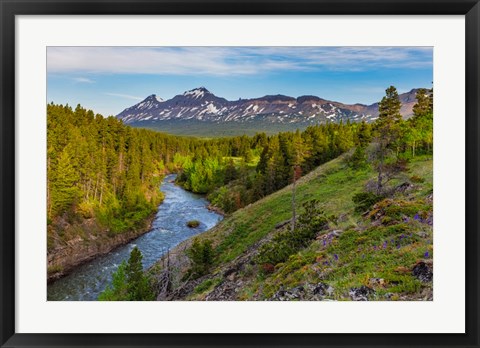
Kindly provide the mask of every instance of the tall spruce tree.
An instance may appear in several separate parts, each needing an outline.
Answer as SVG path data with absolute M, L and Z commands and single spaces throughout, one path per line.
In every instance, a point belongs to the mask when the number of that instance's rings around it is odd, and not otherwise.
M 416 96 L 417 102 L 413 107 L 414 118 L 415 117 L 419 117 L 427 114 L 432 112 L 432 109 L 433 105 L 431 95 L 433 93 L 428 93 L 426 89 L 421 88 L 417 91 Z
M 138 248 L 134 247 L 131 252 L 127 263 L 124 260 L 117 270 L 112 276 L 112 284 L 105 289 L 99 296 L 99 300 L 104 301 L 145 301 L 154 300 L 154 294 L 149 284 L 149 278 L 143 273 L 142 258 L 143 258 L 142 254 Z
M 126 268 L 126 274 L 127 288 L 129 299 L 133 301 L 149 300 L 153 300 L 153 295 L 152 291 L 149 286 L 148 282 L 148 278 L 144 275 L 142 262 L 143 256 L 138 247 L 134 247 L 131 252 Z
M 401 115 L 400 113 L 401 105 L 397 90 L 393 85 L 386 89 L 386 95 L 384 96 L 379 104 L 379 117 L 377 121 L 377 135 L 372 158 L 377 172 L 376 193 L 378 195 L 383 195 L 385 182 L 387 180 L 392 176 L 393 172 L 389 172 L 397 167 L 385 165 L 391 149 L 399 138 Z

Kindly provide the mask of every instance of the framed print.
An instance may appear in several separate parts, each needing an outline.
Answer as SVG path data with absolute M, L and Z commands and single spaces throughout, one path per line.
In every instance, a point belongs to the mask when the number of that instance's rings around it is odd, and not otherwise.
M 479 1 L 454 1 L 304 2 L 156 1 L 137 2 L 1 1 L 2 30 L 1 252 L 1 347 L 34 346 L 357 346 L 478 346 L 478 101 Z

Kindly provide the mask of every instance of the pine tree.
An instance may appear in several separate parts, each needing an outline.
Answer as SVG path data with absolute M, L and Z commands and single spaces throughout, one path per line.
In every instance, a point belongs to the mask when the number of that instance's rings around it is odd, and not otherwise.
M 379 104 L 379 118 L 377 121 L 377 136 L 374 148 L 371 155 L 376 171 L 378 172 L 376 186 L 376 195 L 383 195 L 385 182 L 395 173 L 389 171 L 398 167 L 386 165 L 387 158 L 391 150 L 392 146 L 394 146 L 399 138 L 400 129 L 399 125 L 401 120 L 401 116 L 400 111 L 401 105 L 396 88 L 391 85 L 386 91 L 386 95 L 384 96 Z
M 134 247 L 131 252 L 125 271 L 126 275 L 127 288 L 129 300 L 137 301 L 148 300 L 153 300 L 153 294 L 149 286 L 148 282 L 148 278 L 144 275 L 142 261 L 143 256 L 138 247 Z
M 105 289 L 99 296 L 99 300 L 104 301 L 145 301 L 154 300 L 154 294 L 149 284 L 149 280 L 143 271 L 142 260 L 143 256 L 138 248 L 134 247 L 131 252 L 128 262 L 123 261 L 116 271 L 112 276 L 112 284 Z
M 384 96 L 379 104 L 379 123 L 382 124 L 389 122 L 395 122 L 401 119 L 400 108 L 401 110 L 401 103 L 399 99 L 398 92 L 394 86 L 390 86 L 390 87 L 386 89 L 386 95 Z
M 415 117 L 419 117 L 423 115 L 425 115 L 432 112 L 432 100 L 430 96 L 430 93 L 427 93 L 427 90 L 422 88 L 417 91 L 416 96 L 417 102 L 413 107 L 414 118 Z
M 54 172 L 49 173 L 49 187 L 51 199 L 50 210 L 50 215 L 63 213 L 76 201 L 79 196 L 79 190 L 75 185 L 78 180 L 78 176 L 74 166 L 72 156 L 70 153 L 72 147 L 66 147 L 60 155 L 56 164 Z
M 191 261 L 192 265 L 191 269 L 191 273 L 193 277 L 197 278 L 207 273 L 210 267 L 213 263 L 214 253 L 211 240 L 207 240 L 201 241 L 197 238 L 193 242 L 187 253 Z

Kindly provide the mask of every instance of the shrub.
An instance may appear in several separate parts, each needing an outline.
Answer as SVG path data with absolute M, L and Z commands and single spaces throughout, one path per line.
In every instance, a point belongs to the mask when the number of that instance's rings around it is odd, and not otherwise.
M 201 223 L 197 220 L 191 220 L 189 221 L 188 221 L 186 225 L 191 228 L 195 228 L 199 226 L 200 224 Z
M 50 274 L 58 273 L 63 271 L 63 267 L 60 265 L 52 265 L 54 266 L 50 266 L 47 268 L 47 272 L 50 276 Z
M 389 222 L 395 221 L 397 222 L 401 221 L 405 218 L 410 218 L 415 219 L 415 216 L 417 216 L 417 220 L 424 219 L 428 216 L 428 212 L 432 208 L 426 205 L 421 201 L 411 201 L 388 199 L 384 199 L 373 207 L 373 208 L 368 215 L 369 219 L 376 220 L 389 218 Z
M 367 167 L 368 166 L 366 153 L 365 151 L 365 147 L 361 146 L 357 146 L 352 154 L 346 158 L 346 162 L 349 167 L 353 169 L 363 169 Z
M 190 259 L 192 263 L 192 267 L 188 273 L 195 278 L 201 277 L 207 273 L 210 267 L 213 263 L 214 258 L 214 254 L 211 240 L 198 241 L 200 240 L 197 237 L 194 241 L 191 247 L 187 250 L 187 254 Z
M 352 201 L 354 202 L 355 206 L 355 211 L 359 213 L 362 213 L 369 210 L 373 205 L 383 199 L 383 196 L 370 192 L 361 192 L 356 194 L 352 197 Z
M 298 218 L 298 223 L 294 231 L 289 230 L 276 235 L 270 243 L 266 243 L 260 248 L 259 253 L 256 257 L 256 263 L 262 265 L 270 264 L 275 265 L 279 263 L 284 262 L 292 255 L 308 245 L 315 237 L 319 231 L 328 228 L 328 222 L 335 220 L 334 216 L 327 217 L 324 212 L 319 207 L 318 200 L 313 200 L 304 204 L 305 212 Z
M 266 263 L 261 266 L 262 271 L 266 274 L 270 274 L 274 272 L 275 268 L 275 266 L 270 263 Z
M 77 206 L 77 210 L 80 215 L 84 218 L 86 219 L 91 218 L 94 216 L 94 212 L 95 206 L 93 202 L 91 201 L 83 201 Z
M 416 183 L 423 183 L 425 180 L 422 178 L 416 175 L 414 175 L 410 177 L 411 182 Z
M 110 285 L 100 294 L 98 299 L 102 301 L 150 301 L 156 299 L 151 287 L 149 279 L 143 272 L 142 260 L 143 256 L 138 248 L 136 246 L 131 252 L 128 262 L 123 261 L 116 271 L 112 276 L 112 284 Z

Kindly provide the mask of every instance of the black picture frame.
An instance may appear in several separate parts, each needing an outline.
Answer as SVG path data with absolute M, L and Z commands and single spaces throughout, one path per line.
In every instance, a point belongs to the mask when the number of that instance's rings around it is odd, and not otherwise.
M 71 1 L 61 0 L 0 0 L 1 32 L 1 90 L 0 195 L 1 199 L 0 222 L 0 267 L 0 347 L 68 347 L 72 346 L 91 347 L 188 347 L 244 347 L 277 346 L 282 347 L 387 346 L 406 346 L 479 347 L 479 269 L 478 209 L 479 125 L 479 87 L 480 5 L 477 0 L 302 0 L 250 0 L 246 1 L 230 0 L 86 0 Z M 466 334 L 460 334 L 20 334 L 15 332 L 15 79 L 15 15 L 68 15 L 140 15 L 144 14 L 235 15 L 283 14 L 307 15 L 318 14 L 329 15 L 464 15 L 466 19 L 465 35 L 466 41 L 466 203 Z M 420 322 L 429 318 L 411 318 Z M 455 320 L 446 313 L 445 320 Z

